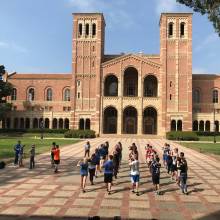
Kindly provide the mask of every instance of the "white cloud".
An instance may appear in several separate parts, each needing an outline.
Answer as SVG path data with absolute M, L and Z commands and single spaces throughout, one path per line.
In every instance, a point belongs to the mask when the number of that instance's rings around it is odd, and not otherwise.
M 11 50 L 21 53 L 28 53 L 28 50 L 24 47 L 13 42 L 10 42 L 0 41 L 0 48 L 5 49 Z
M 217 33 L 213 33 L 209 34 L 203 41 L 202 38 L 195 48 L 195 52 L 200 52 L 200 51 L 205 49 L 216 42 L 217 41 L 219 41 L 219 37 Z

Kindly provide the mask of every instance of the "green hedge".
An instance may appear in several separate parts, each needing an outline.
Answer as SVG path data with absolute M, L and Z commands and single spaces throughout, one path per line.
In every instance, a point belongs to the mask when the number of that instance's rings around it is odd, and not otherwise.
M 64 133 L 64 135 L 65 138 L 94 138 L 96 137 L 95 132 L 96 131 L 90 130 L 70 130 Z
M 42 129 L 0 129 L 0 133 L 17 133 L 15 132 L 24 133 L 41 133 L 42 131 Z M 43 129 L 43 132 L 46 133 L 58 133 L 56 134 L 60 133 L 63 134 L 69 130 L 67 129 L 47 129 L 49 128 L 45 129 L 47 128 Z
M 199 138 L 196 133 L 197 132 L 185 131 L 170 131 L 172 132 L 167 132 L 166 134 L 166 138 L 170 140 L 176 140 L 191 141 L 198 141 L 199 139 Z
M 213 135 L 217 136 L 220 136 L 220 132 L 197 132 L 195 133 L 199 136 L 215 136 Z

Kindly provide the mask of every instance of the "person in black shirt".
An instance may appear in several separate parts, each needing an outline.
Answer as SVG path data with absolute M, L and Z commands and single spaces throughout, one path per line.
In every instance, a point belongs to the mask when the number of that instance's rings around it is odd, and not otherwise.
M 180 154 L 180 162 L 178 168 L 180 171 L 180 187 L 182 191 L 182 193 L 187 195 L 188 194 L 187 191 L 187 172 L 188 168 L 186 158 L 185 160 L 184 154 L 182 151 Z
M 173 161 L 172 158 L 170 150 L 169 152 L 168 150 L 166 159 L 167 169 L 167 170 L 168 175 L 171 171 Z

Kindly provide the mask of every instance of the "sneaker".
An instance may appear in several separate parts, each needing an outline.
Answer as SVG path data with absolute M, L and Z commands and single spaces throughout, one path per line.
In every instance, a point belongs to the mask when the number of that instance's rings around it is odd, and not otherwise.
M 140 195 L 139 192 L 136 192 L 136 195 L 139 196 Z

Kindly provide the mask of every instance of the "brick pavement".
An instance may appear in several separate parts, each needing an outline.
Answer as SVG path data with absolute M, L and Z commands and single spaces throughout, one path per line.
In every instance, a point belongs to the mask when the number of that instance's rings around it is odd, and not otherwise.
M 37 161 L 36 169 L 32 170 L 25 168 L 16 168 L 11 165 L 5 169 L 0 171 L 0 219 L 4 220 L 11 219 L 64 219 L 86 219 L 90 216 L 100 215 L 102 219 L 112 219 L 113 216 L 120 216 L 124 219 L 220 219 L 220 162 L 210 157 L 180 146 L 172 142 L 172 146 L 178 146 L 186 155 L 190 169 L 189 170 L 189 196 L 182 195 L 175 183 L 171 181 L 164 168 L 161 171 L 161 183 L 163 195 L 158 196 L 153 193 L 153 188 L 148 170 L 144 162 L 144 146 L 148 141 L 160 152 L 165 140 L 153 139 L 148 140 L 144 139 L 124 138 L 119 139 L 115 138 L 107 139 L 99 138 L 91 140 L 92 149 L 107 140 L 112 148 L 120 140 L 123 146 L 123 161 L 118 178 L 114 183 L 112 195 L 107 195 L 103 182 L 103 176 L 101 175 L 96 179 L 94 186 L 87 185 L 87 192 L 83 194 L 80 190 L 79 183 L 80 182 L 79 169 L 76 165 L 78 159 L 83 156 L 83 142 L 68 146 L 61 149 L 61 165 L 59 174 L 54 174 L 50 166 L 50 157 L 48 153 L 38 156 Z M 132 142 L 136 143 L 140 152 L 141 172 L 140 197 L 136 196 L 129 191 L 130 182 L 129 173 L 129 169 L 127 164 L 128 152 L 128 147 Z

